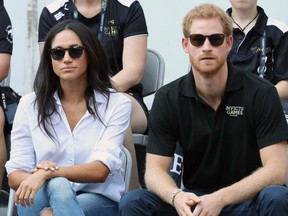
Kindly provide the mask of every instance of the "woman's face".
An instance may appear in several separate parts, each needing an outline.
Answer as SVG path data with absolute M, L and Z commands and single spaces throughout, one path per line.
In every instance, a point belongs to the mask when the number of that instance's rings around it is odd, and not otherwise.
M 60 78 L 60 82 L 78 82 L 82 80 L 87 81 L 87 68 L 88 62 L 86 53 L 82 43 L 78 35 L 71 30 L 64 30 L 57 34 L 52 42 L 51 47 L 51 52 L 50 50 L 51 56 L 52 66 L 55 74 Z

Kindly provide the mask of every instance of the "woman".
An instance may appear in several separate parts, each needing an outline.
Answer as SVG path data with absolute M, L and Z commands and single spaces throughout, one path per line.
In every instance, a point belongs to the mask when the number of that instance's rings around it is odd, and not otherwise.
M 55 0 L 50 4 L 44 8 L 40 16 L 38 40 L 41 53 L 47 34 L 52 27 L 61 20 L 70 19 L 77 20 L 89 27 L 96 37 L 100 40 L 106 51 L 108 56 L 111 69 L 110 77 L 111 76 L 116 90 L 122 92 L 132 101 L 131 126 L 128 128 L 124 144 L 129 150 L 132 156 L 134 165 L 137 165 L 134 146 L 132 138 L 132 132 L 137 133 L 145 133 L 147 129 L 147 123 L 148 111 L 143 101 L 142 92 L 142 87 L 140 83 L 143 74 L 147 50 L 147 35 L 148 35 L 146 22 L 143 10 L 139 2 L 134 0 Z M 133 171 L 130 189 L 139 188 L 138 171 L 137 166 L 133 166 Z
M 11 157 L 6 166 L 10 187 L 16 190 L 15 197 L 19 215 L 38 215 L 47 209 L 55 215 L 118 215 L 118 203 L 125 187 L 121 169 L 120 153 L 126 130 L 129 124 L 131 105 L 130 100 L 121 93 L 116 93 L 115 90 L 110 89 L 109 66 L 105 53 L 101 45 L 90 32 L 86 26 L 76 21 L 63 21 L 53 27 L 47 37 L 34 83 L 34 92 L 22 97 L 18 107 L 13 126 L 11 137 Z
M 1 19 L 0 26 L 0 82 L 4 80 L 8 75 L 9 71 L 12 52 L 13 46 L 13 42 L 12 27 L 10 18 L 4 5 L 4 4 L 3 0 L 0 0 L 0 21 Z M 3 189 L 7 189 L 7 180 L 4 176 L 5 164 L 7 160 L 7 151 L 5 137 L 6 133 L 4 132 L 10 132 L 10 131 L 6 131 L 5 123 L 6 121 L 4 112 L 2 102 L 0 102 L 1 105 L 0 110 L 0 191 L 2 187 L 3 178 L 4 178 L 4 182 Z M 8 130 L 8 126 L 7 129 Z

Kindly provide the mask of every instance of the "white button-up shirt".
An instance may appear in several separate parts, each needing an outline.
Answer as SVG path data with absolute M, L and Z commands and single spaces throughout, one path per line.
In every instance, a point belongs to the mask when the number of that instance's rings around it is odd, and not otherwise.
M 75 191 L 79 190 L 101 194 L 115 201 L 119 201 L 124 191 L 125 187 L 121 165 L 120 154 L 126 130 L 129 124 L 131 111 L 131 101 L 121 93 L 117 93 L 112 90 L 108 105 L 107 100 L 101 93 L 94 92 L 97 104 L 99 114 L 104 124 L 93 116 L 87 111 L 71 132 L 65 113 L 61 105 L 61 101 L 55 92 L 54 96 L 57 105 L 56 107 L 58 114 L 54 113 L 51 118 L 54 129 L 49 125 L 50 131 L 54 136 L 54 139 L 49 137 L 38 125 L 37 116 L 38 112 L 34 102 L 35 98 L 35 93 L 29 93 L 21 98 L 15 117 L 11 134 L 11 147 L 10 160 L 6 163 L 6 167 L 8 175 L 15 170 L 22 170 L 28 173 L 32 169 L 39 163 L 45 160 L 49 160 L 55 162 L 59 167 L 64 166 L 71 166 L 96 161 L 100 161 L 106 165 L 110 170 L 110 174 L 104 183 L 79 183 L 71 182 L 72 186 Z

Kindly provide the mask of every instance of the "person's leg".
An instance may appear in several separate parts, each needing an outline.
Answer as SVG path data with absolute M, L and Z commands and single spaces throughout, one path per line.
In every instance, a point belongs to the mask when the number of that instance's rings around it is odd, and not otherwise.
M 163 216 L 161 215 L 170 216 L 176 216 L 178 215 L 174 207 L 164 202 L 157 196 L 153 193 L 147 190 L 143 189 L 141 190 L 135 190 L 125 193 L 121 199 L 119 205 L 119 215 L 122 216 L 136 216 L 140 215 L 143 216 L 158 216 L 156 215 Z
M 80 216 L 84 216 L 84 213 L 81 207 L 76 198 L 76 194 L 73 190 L 70 183 L 66 178 L 59 177 L 49 180 L 46 184 L 46 191 L 47 195 L 49 198 L 49 203 L 54 215 L 57 216 L 70 216 L 75 215 Z
M 7 160 L 7 149 L 6 144 L 4 131 L 5 121 L 5 116 L 2 107 L 0 107 L 0 189 L 2 189 L 2 184 L 4 176 L 5 166 L 5 164 Z
M 130 153 L 132 157 L 132 164 L 133 162 L 132 169 L 132 173 L 131 177 L 130 188 L 128 189 L 132 190 L 141 188 L 139 180 L 139 177 L 137 164 L 136 153 L 133 138 L 133 133 L 143 133 L 146 131 L 147 127 L 147 116 L 143 109 L 143 108 L 135 98 L 128 94 L 124 94 L 131 100 L 132 104 L 131 117 L 130 123 L 130 127 L 127 129 L 124 141 L 124 145 L 128 150 Z
M 242 203 L 233 205 L 226 206 L 221 212 L 219 216 L 237 216 L 241 215 L 250 216 L 283 216 L 288 214 L 288 189 L 283 186 L 268 186 L 261 191 L 253 200 L 248 200 Z
M 259 193 L 257 209 L 258 209 L 259 215 L 272 216 L 277 216 L 288 215 L 288 188 L 284 186 L 268 186 Z
M 77 194 L 77 199 L 80 205 L 84 212 L 85 216 L 114 216 L 118 215 L 118 203 L 100 194 L 90 193 L 83 192 L 78 195 Z

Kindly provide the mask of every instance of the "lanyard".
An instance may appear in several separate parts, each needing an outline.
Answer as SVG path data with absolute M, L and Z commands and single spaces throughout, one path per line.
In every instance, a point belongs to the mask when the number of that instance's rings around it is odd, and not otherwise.
M 100 26 L 98 34 L 98 36 L 97 36 L 100 42 L 102 42 L 103 34 L 104 25 L 106 10 L 107 8 L 107 4 L 108 0 L 102 0 L 101 3 L 101 13 Z M 73 18 L 76 20 L 78 20 L 78 11 L 75 5 L 75 1 L 73 0 L 73 4 L 75 8 L 73 12 Z
M 261 47 L 260 60 L 260 64 L 257 70 L 260 77 L 263 78 L 264 78 L 264 73 L 265 75 L 266 69 L 267 69 L 265 64 L 267 59 L 266 52 L 266 31 L 264 31 L 263 35 L 261 37 L 260 44 L 261 42 Z
M 102 0 L 101 3 L 101 15 L 100 26 L 98 34 L 98 39 L 101 43 L 102 42 L 103 34 L 104 25 L 105 17 L 107 6 L 107 4 L 108 0 Z

